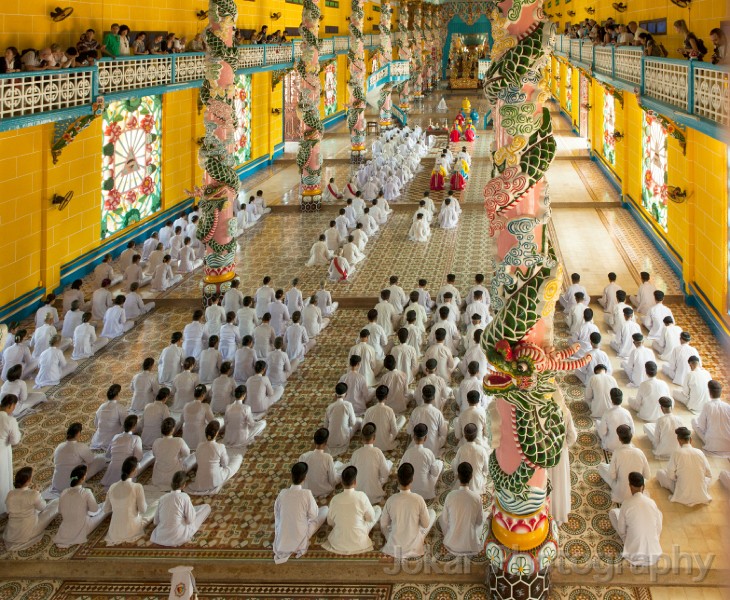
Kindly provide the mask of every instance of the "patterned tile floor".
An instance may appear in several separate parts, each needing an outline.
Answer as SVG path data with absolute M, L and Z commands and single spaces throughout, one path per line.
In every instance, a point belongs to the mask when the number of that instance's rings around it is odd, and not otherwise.
M 245 457 L 241 472 L 217 497 L 204 499 L 213 505 L 213 513 L 191 544 L 178 549 L 161 549 L 144 539 L 135 544 L 111 548 L 104 546 L 105 523 L 96 531 L 85 546 L 62 551 L 49 543 L 59 523 L 53 523 L 40 543 L 18 554 L 0 550 L 0 559 L 48 560 L 138 558 L 249 560 L 270 563 L 273 522 L 272 507 L 277 491 L 286 485 L 286 467 L 311 446 L 309 440 L 331 398 L 331 387 L 345 369 L 348 350 L 364 320 L 365 310 L 340 310 L 305 362 L 291 378 L 284 397 L 267 415 L 269 427 Z M 172 330 L 180 330 L 190 317 L 188 308 L 170 306 L 152 313 L 124 337 L 113 342 L 98 358 L 85 361 L 75 374 L 48 392 L 49 402 L 36 413 L 22 420 L 23 439 L 14 452 L 14 468 L 29 464 L 35 465 L 37 486 L 43 487 L 51 480 L 53 448 L 63 439 L 68 424 L 79 419 L 85 425 L 84 439 L 90 439 L 93 416 L 110 382 L 120 383 L 125 391 L 144 356 L 158 356 Z M 456 272 L 458 285 L 465 288 L 476 271 L 489 271 L 494 245 L 485 234 L 486 218 L 481 211 L 464 211 L 458 230 L 445 232 L 436 228 L 430 244 L 412 244 L 405 239 L 411 215 L 398 212 L 368 248 L 368 257 L 349 284 L 332 288 L 335 295 L 373 297 L 393 272 L 401 276 L 403 287 L 410 288 L 418 277 L 426 276 L 434 293 L 448 271 Z M 562 527 L 564 560 L 579 566 L 591 561 L 606 565 L 615 564 L 621 548 L 605 514 L 611 506 L 609 493 L 594 467 L 607 457 L 600 451 L 578 380 L 567 374 L 557 378 L 579 428 L 579 441 L 571 450 L 574 489 L 572 519 Z M 302 279 L 305 293 L 313 290 L 325 270 L 303 268 L 312 241 L 325 226 L 329 215 L 272 214 L 242 238 L 239 266 L 243 290 L 252 291 L 265 273 L 274 274 L 276 285 L 285 285 L 294 275 Z M 483 587 L 444 587 L 405 584 L 393 587 L 374 585 L 346 597 L 421 598 L 482 598 Z M 676 307 L 677 321 L 691 330 L 708 367 L 718 380 L 729 381 L 727 366 L 710 333 L 693 308 Z M 57 598 L 164 597 L 165 588 L 135 590 L 65 583 Z M 649 599 L 647 588 L 565 588 L 556 588 L 554 598 Z M 61 582 L 0 582 L 0 598 L 50 598 Z M 610 221 L 612 229 L 626 240 L 627 253 L 646 256 L 646 241 L 622 215 Z M 464 201 L 478 202 L 489 168 L 488 161 L 477 161 Z M 326 527 L 317 534 L 307 555 L 298 562 L 313 565 L 332 557 L 320 547 L 328 532 Z M 198 298 L 196 274 L 167 294 L 166 298 Z M 431 505 L 438 511 L 453 481 L 453 475 L 446 469 Z M 437 526 L 428 538 L 434 558 L 449 559 Z M 389 457 L 398 460 L 409 441 L 401 433 L 398 447 Z M 455 441 L 451 433 L 444 459 L 448 465 L 455 455 Z M 380 555 L 376 552 L 347 559 L 354 561 L 377 561 Z M 90 483 L 98 499 L 102 499 L 99 477 Z M 376 549 L 383 545 L 379 528 L 372 533 Z M 558 342 L 566 336 L 559 316 L 556 330 Z M 475 142 L 486 157 L 487 135 Z M 321 598 L 338 597 L 337 590 L 322 593 Z M 258 597 L 273 597 L 263 588 Z M 448 406 L 446 417 L 453 417 L 453 406 Z M 221 597 L 214 590 L 204 597 Z M 304 590 L 298 597 L 313 597 Z M 387 489 L 395 489 L 392 476 Z M 720 499 L 715 505 L 721 509 L 725 503 Z M 360 444 L 354 440 L 350 452 Z M 491 495 L 483 497 L 486 507 Z M 377 596 L 386 587 L 387 595 Z

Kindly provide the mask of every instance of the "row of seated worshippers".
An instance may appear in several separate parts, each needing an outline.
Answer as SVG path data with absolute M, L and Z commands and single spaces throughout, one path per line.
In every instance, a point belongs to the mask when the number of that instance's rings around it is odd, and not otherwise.
M 437 157 L 434 164 L 431 174 L 430 185 L 430 189 L 434 191 L 439 191 L 445 189 L 446 178 L 449 176 L 450 192 L 461 191 L 465 189 L 466 180 L 468 179 L 471 165 L 471 157 L 467 151 L 466 146 L 462 146 L 461 150 L 455 157 L 447 145 Z
M 275 504 L 276 537 L 273 549 L 276 563 L 285 561 L 292 555 L 301 556 L 308 548 L 308 540 L 326 520 L 333 528 L 323 548 L 338 554 L 354 554 L 373 550 L 369 533 L 378 521 L 387 540 L 382 552 L 401 559 L 424 555 L 424 540 L 437 516 L 424 502 L 435 497 L 436 487 L 445 465 L 440 458 L 452 426 L 459 446 L 451 467 L 459 483 L 447 499 L 439 521 L 445 536 L 445 546 L 456 555 L 477 554 L 481 549 L 481 531 L 484 520 L 481 497 L 487 483 L 490 433 L 487 409 L 491 399 L 484 395 L 481 382 L 490 367 L 479 347 L 483 321 L 489 323 L 489 296 L 480 273 L 463 301 L 451 274 L 433 302 L 423 280 L 407 298 L 395 275 L 390 278 L 390 287 L 381 292 L 381 301 L 367 313 L 368 322 L 349 354 L 349 369 L 335 386 L 335 400 L 325 410 L 324 426 L 314 433 L 314 449 L 302 455 L 292 471 L 292 487 L 282 491 Z M 398 465 L 399 493 L 385 500 L 385 486 L 394 465 L 383 453 L 394 451 L 397 434 L 405 427 L 413 439 Z M 334 459 L 348 449 L 356 432 L 361 431 L 363 445 L 353 452 L 347 466 Z M 449 424 L 442 411 L 449 398 L 456 398 L 460 414 Z M 331 494 L 341 482 L 344 491 L 333 498 L 329 507 L 318 508 L 315 499 Z M 450 388 L 452 374 L 461 364 L 465 377 L 456 390 Z M 411 390 L 418 370 L 424 374 Z M 461 337 L 466 325 L 471 341 Z M 395 329 L 397 333 L 394 346 L 389 340 Z M 423 340 L 430 322 L 430 331 L 424 347 Z M 453 355 L 464 353 L 462 362 Z M 415 405 L 406 418 L 411 403 Z M 382 366 L 385 372 L 377 379 Z
M 52 483 L 40 496 L 21 495 L 27 501 L 7 505 L 11 520 L 23 510 L 36 517 L 22 526 L 10 528 L 5 541 L 9 549 L 19 549 L 33 542 L 53 518 L 46 519 L 62 500 L 73 480 L 71 473 L 76 466 L 84 465 L 87 478 L 104 471 L 102 483 L 108 490 L 107 513 L 111 510 L 114 486 L 120 482 L 127 459 L 135 459 L 135 471 L 125 486 L 119 486 L 120 506 L 127 506 L 135 518 L 120 524 L 113 517 L 106 543 L 115 544 L 132 541 L 142 534 L 145 526 L 154 515 L 154 502 L 147 506 L 142 487 L 131 480 L 149 467 L 153 468 L 151 482 L 156 490 L 168 491 L 177 471 L 196 472 L 188 489 L 192 495 L 213 495 L 240 469 L 243 451 L 267 425 L 262 418 L 269 407 L 281 397 L 287 377 L 312 345 L 312 340 L 329 323 L 316 306 L 319 302 L 331 313 L 337 307 L 324 287 L 313 294 L 307 307 L 309 331 L 298 323 L 300 312 L 295 309 L 289 325 L 287 309 L 277 310 L 284 293 L 273 292 L 267 276 L 253 298 L 242 295 L 236 282 L 207 312 L 211 319 L 201 324 L 202 311 L 196 311 L 184 331 L 172 333 L 171 342 L 161 353 L 157 374 L 152 373 L 156 360 L 147 357 L 131 384 L 132 398 L 129 410 L 118 402 L 122 387 L 115 384 L 108 389 L 106 401 L 98 409 L 95 418 L 95 431 L 89 446 L 80 442 L 81 424 L 72 424 L 67 433 L 67 439 L 54 452 L 54 473 Z M 179 545 L 189 540 L 207 515 L 195 510 L 195 527 L 187 530 L 189 534 L 166 544 L 153 534 L 152 542 L 168 545 Z M 285 297 L 292 310 L 302 305 L 302 297 L 296 280 Z M 269 308 L 286 327 L 284 337 L 275 337 Z M 268 368 L 284 375 L 273 384 L 267 375 Z M 171 500 L 167 509 L 158 508 L 157 520 L 166 518 L 165 510 L 175 511 Z M 89 516 L 87 534 L 104 518 L 94 519 Z M 268 308 L 260 321 L 257 316 L 258 301 Z M 230 309 L 226 315 L 226 322 L 221 324 L 222 305 Z M 282 347 L 285 338 L 288 352 L 295 352 L 291 361 Z M 241 336 L 240 328 L 253 327 L 252 333 Z M 219 431 L 225 436 L 224 443 L 216 442 Z M 273 293 L 275 298 L 267 306 L 265 302 Z M 219 338 L 225 342 L 221 352 Z M 20 441 L 19 431 L 13 445 Z M 85 535 L 75 543 L 84 543 Z M 174 436 L 180 428 L 182 436 Z
M 438 214 L 435 214 L 435 206 L 429 192 L 425 192 L 423 197 L 419 202 L 419 206 L 416 210 L 413 216 L 411 226 L 408 233 L 408 240 L 416 242 L 429 242 L 431 235 L 431 225 L 435 218 L 442 229 L 452 229 L 458 226 L 459 218 L 462 211 L 459 201 L 453 193 L 451 192 L 446 196 L 441 205 Z
M 254 226 L 267 214 L 272 210 L 268 207 L 262 190 L 257 190 L 256 195 L 249 196 L 247 202 L 245 198 L 245 192 L 241 190 L 238 196 L 238 202 L 233 203 L 234 213 L 237 220 L 237 232 L 236 237 L 240 236 L 248 229 Z
M 691 335 L 675 324 L 671 309 L 664 305 L 664 293 L 654 287 L 649 273 L 641 272 L 642 281 L 636 295 L 629 296 L 619 285 L 615 273 L 608 273 L 609 282 L 598 301 L 605 314 L 605 323 L 615 333 L 609 347 L 621 361 L 620 365 L 636 395 L 628 398 L 628 409 L 623 406 L 624 395 L 613 375 L 613 368 L 608 353 L 602 349 L 602 337 L 589 304 L 590 299 L 576 272 L 571 277 L 571 285 L 561 297 L 572 342 L 579 345 L 576 357 L 590 356 L 590 362 L 573 372 L 585 386 L 585 400 L 589 404 L 603 448 L 613 453 L 609 464 L 600 464 L 598 471 L 612 489 L 612 500 L 622 506 L 610 512 L 611 521 L 624 541 L 624 557 L 636 564 L 654 564 L 660 555 L 661 514 L 656 505 L 643 491 L 644 480 L 651 476 L 648 460 L 642 451 L 631 443 L 636 431 L 633 414 L 644 422 L 644 432 L 651 443 L 655 458 L 669 460 L 667 467 L 657 471 L 656 478 L 660 485 L 670 491 L 670 501 L 692 506 L 709 503 L 712 499 L 707 490 L 713 478 L 709 463 L 703 451 L 692 447 L 692 432 L 682 418 L 673 413 L 674 402 L 679 402 L 695 415 L 691 423 L 694 432 L 704 443 L 704 452 L 713 455 L 730 456 L 730 406 L 722 400 L 722 387 L 702 365 L 700 354 L 691 344 Z M 726 485 L 730 484 L 730 474 L 725 470 L 719 478 Z M 662 372 L 674 387 L 658 377 Z M 652 347 L 646 346 L 642 326 Z M 657 356 L 665 363 L 659 370 Z

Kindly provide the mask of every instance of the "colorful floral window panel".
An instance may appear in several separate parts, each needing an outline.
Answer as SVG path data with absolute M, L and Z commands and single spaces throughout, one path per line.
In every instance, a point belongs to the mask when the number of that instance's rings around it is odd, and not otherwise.
M 667 231 L 667 178 L 668 166 L 667 162 L 668 148 L 668 134 L 661 121 L 651 114 L 644 112 L 642 128 L 642 148 L 643 152 L 642 167 L 643 172 L 642 183 L 642 204 L 647 211 L 663 229 Z
M 568 67 L 566 70 L 566 110 L 568 115 L 572 115 L 572 82 L 573 76 L 572 68 Z
M 603 117 L 603 155 L 606 160 L 611 166 L 615 166 L 616 162 L 614 132 L 615 134 L 615 98 L 608 92 L 604 92 Z
M 331 63 L 325 67 L 324 111 L 325 117 L 329 116 L 337 112 L 337 67 L 336 63 Z
M 147 96 L 111 102 L 106 106 L 103 116 L 102 179 L 101 239 L 106 238 L 147 217 L 161 208 L 161 160 L 162 96 Z
M 247 162 L 251 159 L 251 87 L 252 75 L 237 75 L 235 79 L 236 89 L 236 94 L 234 103 L 237 120 L 238 121 L 234 137 L 235 141 L 235 148 L 234 155 L 236 164 L 241 165 Z

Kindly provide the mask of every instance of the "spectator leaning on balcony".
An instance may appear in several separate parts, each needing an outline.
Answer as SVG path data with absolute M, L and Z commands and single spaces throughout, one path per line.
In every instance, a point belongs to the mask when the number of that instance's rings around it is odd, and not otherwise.
M 157 55 L 166 53 L 163 48 L 163 44 L 164 36 L 161 34 L 156 34 L 152 40 L 148 47 L 150 54 Z
M 16 47 L 11 46 L 6 49 L 3 60 L 0 60 L 0 73 L 9 73 L 20 72 L 22 69 L 22 64 L 19 53 Z
M 179 38 L 175 38 L 173 46 L 173 51 L 176 53 L 181 53 L 185 52 L 185 50 L 187 43 L 187 39 L 185 35 Z
M 622 24 L 618 26 L 619 33 L 615 43 L 620 46 L 633 45 L 634 41 L 634 35 L 631 33 L 626 25 Z
M 726 35 L 722 29 L 718 28 L 715 28 L 710 31 L 710 39 L 713 45 L 713 52 L 711 58 L 712 64 L 718 64 L 722 65 L 727 64 L 728 44 Z
M 644 47 L 644 56 L 666 57 L 667 53 L 663 46 L 655 40 L 651 34 L 647 33 L 640 33 L 638 36 L 639 43 Z
M 147 50 L 146 43 L 147 36 L 145 32 L 141 32 L 137 34 L 137 35 L 132 45 L 132 50 L 135 55 L 144 55 L 149 54 L 149 50 Z
M 162 43 L 161 48 L 163 52 L 169 54 L 174 53 L 175 36 L 175 32 L 170 32 Z
M 607 24 L 604 28 L 604 32 L 603 41 L 604 45 L 611 45 L 615 43 L 618 36 L 618 27 L 614 24 Z
M 261 29 L 252 39 L 253 43 L 258 44 L 262 44 L 266 42 L 268 26 L 264 25 Z
M 683 47 L 678 49 L 678 52 L 686 58 L 701 61 L 707 52 L 707 50 L 703 40 L 697 38 L 695 34 L 689 31 L 686 22 L 681 19 L 673 22 L 675 32 L 683 36 Z
M 80 41 L 75 45 L 78 52 L 77 63 L 80 65 L 93 65 L 98 56 L 99 44 L 95 37 L 95 29 L 88 29 L 85 33 L 80 36 Z
M 646 29 L 639 27 L 635 20 L 628 23 L 628 29 L 630 33 L 632 33 L 634 41 L 634 45 L 640 45 L 638 38 L 642 33 L 647 35 L 650 33 Z
M 128 56 L 131 54 L 130 49 L 130 40 L 129 36 L 130 32 L 130 28 L 126 25 L 121 25 L 119 28 L 119 55 L 124 56 Z
M 118 57 L 120 53 L 120 44 L 118 32 L 120 28 L 117 23 L 112 24 L 110 32 L 104 36 L 103 43 L 101 49 L 103 55 L 113 57 Z
M 189 48 L 190 52 L 202 52 L 206 51 L 207 45 L 205 41 L 202 33 L 198 33 L 190 43 Z M 242 30 L 237 30 L 236 35 L 240 31 Z

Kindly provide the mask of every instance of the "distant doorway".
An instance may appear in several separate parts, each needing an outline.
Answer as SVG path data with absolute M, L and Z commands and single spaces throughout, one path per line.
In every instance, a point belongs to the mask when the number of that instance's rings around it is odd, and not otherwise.
M 300 88 L 301 78 L 297 71 L 293 70 L 285 77 L 284 82 L 284 140 L 287 142 L 299 142 L 301 137 L 301 122 L 297 114 L 297 107 L 300 97 Z

